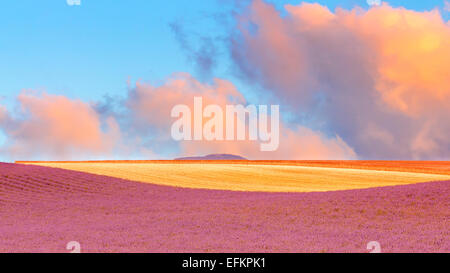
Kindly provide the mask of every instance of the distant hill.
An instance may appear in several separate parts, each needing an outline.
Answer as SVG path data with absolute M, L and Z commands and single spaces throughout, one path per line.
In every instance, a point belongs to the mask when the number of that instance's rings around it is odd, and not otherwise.
M 185 157 L 175 158 L 175 160 L 248 160 L 245 158 L 237 155 L 227 154 L 211 154 L 209 155 L 203 156 Z

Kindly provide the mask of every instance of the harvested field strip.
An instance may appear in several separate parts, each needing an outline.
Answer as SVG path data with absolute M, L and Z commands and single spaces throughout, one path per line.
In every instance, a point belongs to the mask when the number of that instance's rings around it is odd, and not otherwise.
M 75 163 L 32 163 L 44 166 L 72 170 L 148 183 L 179 187 L 226 190 L 248 191 L 285 192 L 303 192 L 344 190 L 410 184 L 430 181 L 449 180 L 450 175 L 400 171 L 387 171 L 363 169 L 353 169 L 318 167 L 308 167 L 296 165 L 270 165 L 258 164 L 254 165 L 225 163 L 217 164 L 179 163 L 111 163 L 97 162 Z

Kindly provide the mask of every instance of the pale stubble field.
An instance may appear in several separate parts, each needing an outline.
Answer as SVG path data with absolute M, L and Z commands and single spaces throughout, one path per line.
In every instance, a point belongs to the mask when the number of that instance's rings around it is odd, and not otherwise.
M 312 166 L 301 166 L 298 162 L 290 164 L 267 164 L 235 162 L 220 163 L 178 162 L 125 162 L 30 162 L 26 164 L 33 164 L 108 176 L 136 181 L 161 185 L 189 188 L 225 190 L 276 192 L 317 192 L 368 188 L 411 184 L 423 182 L 449 180 L 450 176 L 441 170 L 436 173 L 429 171 L 425 173 L 417 172 L 412 169 L 403 171 L 372 169 Z

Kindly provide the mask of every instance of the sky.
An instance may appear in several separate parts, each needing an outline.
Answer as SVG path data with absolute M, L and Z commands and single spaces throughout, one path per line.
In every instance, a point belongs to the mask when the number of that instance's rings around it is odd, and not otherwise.
M 64 0 L 18 0 L 2 3 L 0 14 L 0 160 L 127 159 L 149 159 L 199 155 L 209 153 L 234 153 L 255 159 L 411 159 L 450 160 L 450 126 L 448 121 L 450 98 L 450 5 L 448 1 L 367 1 L 339 0 L 332 1 L 244 0 L 141 1 L 81 0 L 80 5 L 70 5 Z M 202 96 L 212 103 L 279 104 L 282 114 L 280 148 L 276 152 L 263 153 L 257 149 L 260 145 L 248 141 L 176 142 L 170 138 L 170 108 L 177 103 L 192 103 L 192 96 Z

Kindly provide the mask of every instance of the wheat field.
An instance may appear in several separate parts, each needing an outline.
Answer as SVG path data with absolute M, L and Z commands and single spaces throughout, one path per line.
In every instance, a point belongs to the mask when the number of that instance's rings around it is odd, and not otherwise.
M 21 162 L 23 163 L 72 170 L 148 183 L 170 186 L 189 188 L 242 191 L 285 192 L 316 192 L 344 190 L 411 184 L 422 182 L 449 180 L 450 174 L 442 174 L 379 170 L 304 166 L 295 165 L 226 163 L 181 163 L 133 162 L 129 163 L 123 162 Z

